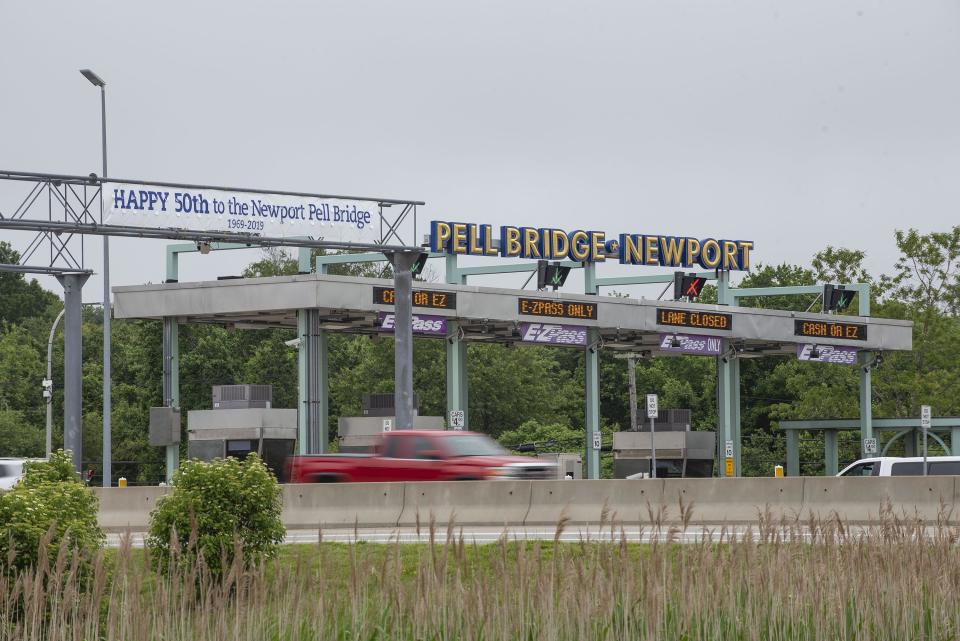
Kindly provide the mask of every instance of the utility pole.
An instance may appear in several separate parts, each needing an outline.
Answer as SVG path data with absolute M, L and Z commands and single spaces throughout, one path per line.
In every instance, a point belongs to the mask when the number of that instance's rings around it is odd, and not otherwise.
M 103 426 L 102 481 L 103 487 L 110 487 L 112 483 L 112 431 L 111 418 L 112 410 L 111 387 L 111 311 L 109 257 L 109 235 L 103 235 L 103 389 L 102 422 Z M 82 69 L 81 73 L 89 82 L 100 89 L 101 105 L 102 180 L 108 177 L 105 96 L 105 81 L 89 69 Z
M 636 376 L 636 359 L 632 357 L 628 357 L 627 361 L 628 371 L 629 396 L 630 410 L 630 427 L 631 431 L 638 431 L 637 411 Z

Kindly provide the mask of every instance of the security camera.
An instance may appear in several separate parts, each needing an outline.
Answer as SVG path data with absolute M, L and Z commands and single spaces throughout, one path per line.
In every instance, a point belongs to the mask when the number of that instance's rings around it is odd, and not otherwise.
M 294 339 L 288 340 L 284 342 L 286 346 L 296 349 L 300 347 L 301 341 L 299 337 Z

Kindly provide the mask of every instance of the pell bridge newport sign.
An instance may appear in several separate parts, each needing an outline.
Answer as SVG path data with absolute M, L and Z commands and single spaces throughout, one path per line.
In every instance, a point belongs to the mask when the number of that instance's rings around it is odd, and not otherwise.
M 660 351 L 661 334 L 694 334 L 728 339 L 744 357 L 772 354 L 796 354 L 796 344 L 851 346 L 865 350 L 909 350 L 912 346 L 911 323 L 889 319 L 832 315 L 636 299 L 553 293 L 473 286 L 428 283 L 420 285 L 414 292 L 414 312 L 458 321 L 461 339 L 500 342 L 521 341 L 521 324 L 534 322 L 591 327 L 599 332 L 601 346 L 611 349 Z M 386 280 L 316 274 L 282 277 L 115 287 L 115 318 L 176 318 L 179 323 L 213 322 L 245 329 L 297 326 L 297 309 L 318 309 L 322 329 L 375 335 L 380 330 L 384 312 L 392 312 L 393 289 Z

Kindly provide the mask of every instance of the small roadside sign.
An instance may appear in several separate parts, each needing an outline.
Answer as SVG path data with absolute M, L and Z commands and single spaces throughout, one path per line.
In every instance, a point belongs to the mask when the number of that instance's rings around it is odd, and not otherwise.
M 876 454 L 878 450 L 878 444 L 876 438 L 867 438 L 863 440 L 863 450 L 864 454 Z
M 725 475 L 728 477 L 734 477 L 734 459 L 731 457 L 727 457 L 725 460 Z
M 658 396 L 655 394 L 646 394 L 647 418 L 658 418 Z
M 733 453 L 733 440 L 725 440 L 725 458 L 732 458 L 734 454 Z
M 451 410 L 449 413 L 449 425 L 454 430 L 462 430 L 465 426 L 465 410 Z
M 594 450 L 601 450 L 601 431 L 594 431 L 592 435 L 592 446 Z
M 388 432 L 392 431 L 392 427 L 393 423 L 392 419 L 383 419 L 382 423 L 383 429 L 384 432 Z
M 921 408 L 920 426 L 923 431 L 929 430 L 931 426 L 931 406 L 927 405 L 922 405 Z

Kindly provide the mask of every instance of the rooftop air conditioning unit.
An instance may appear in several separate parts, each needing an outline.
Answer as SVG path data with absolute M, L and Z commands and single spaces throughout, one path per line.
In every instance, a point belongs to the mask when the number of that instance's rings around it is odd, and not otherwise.
M 388 417 L 395 416 L 395 398 L 393 393 L 375 393 L 362 395 L 362 404 L 361 415 L 375 417 Z M 414 415 L 418 415 L 418 398 L 415 393 L 413 401 L 413 410 Z
M 212 409 L 236 409 L 271 408 L 272 400 L 272 385 L 242 384 L 240 385 L 225 385 L 213 386 L 212 401 Z

